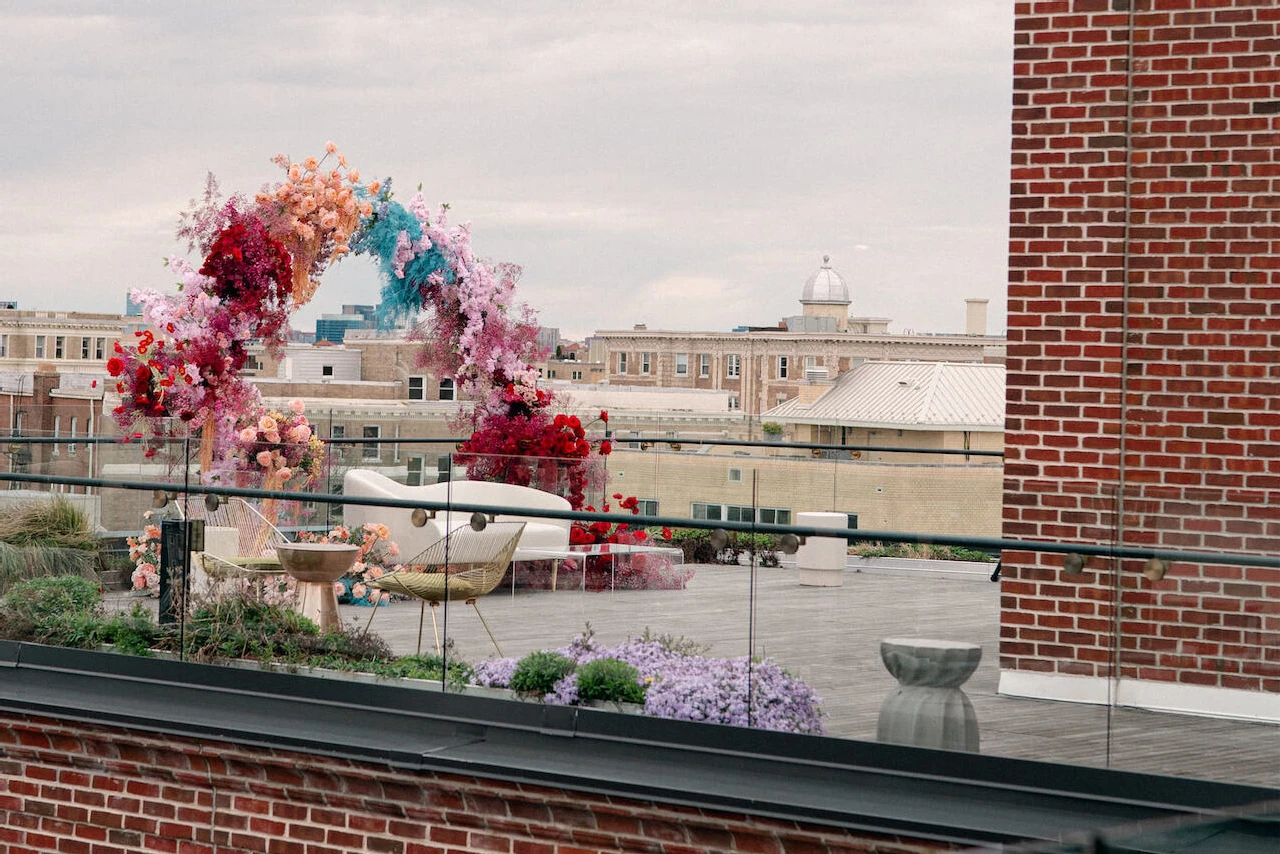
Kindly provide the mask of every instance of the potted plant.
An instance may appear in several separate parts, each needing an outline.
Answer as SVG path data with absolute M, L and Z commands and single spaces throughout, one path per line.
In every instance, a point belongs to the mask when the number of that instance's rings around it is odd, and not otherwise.
M 761 424 L 761 429 L 765 437 L 766 441 L 775 442 L 780 442 L 782 437 L 783 429 L 782 425 L 773 421 L 766 421 Z

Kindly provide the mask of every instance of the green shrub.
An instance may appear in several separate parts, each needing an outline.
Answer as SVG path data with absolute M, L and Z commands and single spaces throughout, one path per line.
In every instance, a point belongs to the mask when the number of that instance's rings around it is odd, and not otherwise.
M 432 654 L 404 656 L 375 664 L 369 668 L 370 672 L 390 678 L 408 678 L 430 680 L 441 680 L 444 669 L 444 663 L 441 656 Z M 452 657 L 449 662 L 449 685 L 463 685 L 470 681 L 472 670 L 470 666 Z
M 521 693 L 544 694 L 551 692 L 557 682 L 574 671 L 575 665 L 573 661 L 565 656 L 555 652 L 545 651 L 535 651 L 527 655 L 518 662 L 510 681 L 510 689 Z
M 87 646 L 90 642 L 84 638 L 98 619 L 102 598 L 97 584 L 77 576 L 46 576 L 17 582 L 0 599 L 0 636 L 7 639 L 64 645 Z
M 321 634 L 315 623 L 288 607 L 265 604 L 248 597 L 233 597 L 198 607 L 186 623 L 184 636 L 186 656 L 196 661 L 241 658 L 344 670 L 369 670 L 372 662 L 385 662 L 393 658 L 390 648 L 379 636 L 372 634 L 338 631 Z M 168 630 L 163 639 L 168 648 L 177 650 L 178 636 L 176 631 Z
M 116 652 L 124 654 L 145 656 L 151 654 L 151 650 L 157 643 L 162 633 L 160 627 L 155 623 L 149 610 L 140 603 L 135 603 L 130 613 L 118 613 L 100 622 L 97 628 L 95 645 L 112 644 Z
M 596 700 L 617 702 L 644 703 L 646 686 L 639 682 L 639 671 L 634 666 L 615 658 L 601 658 L 582 664 L 577 673 L 578 698 L 583 701 L 592 701 Z

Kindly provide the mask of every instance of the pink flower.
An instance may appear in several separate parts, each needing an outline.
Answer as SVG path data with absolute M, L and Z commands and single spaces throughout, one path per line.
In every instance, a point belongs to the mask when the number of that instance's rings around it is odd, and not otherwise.
M 270 467 L 272 460 L 272 454 L 267 451 L 259 451 L 255 458 L 258 464 L 263 467 L 266 468 Z
M 303 162 L 302 167 L 308 171 L 313 171 L 317 169 L 318 165 L 317 159 L 313 156 L 308 156 Z
M 340 581 L 335 581 L 333 584 L 333 589 L 336 595 L 340 596 L 345 594 L 346 590 L 345 585 Z
M 297 415 L 301 415 L 305 409 L 305 403 L 300 399 L 295 398 L 289 401 L 288 406 L 291 412 Z
M 240 441 L 245 442 L 252 442 L 257 440 L 257 430 L 252 427 L 246 427 L 240 431 L 239 436 Z
M 265 433 L 264 437 L 267 442 L 274 443 L 278 443 L 281 439 L 281 435 L 278 430 L 270 430 Z
M 337 152 L 337 145 L 332 141 L 327 141 L 325 145 L 326 153 L 333 154 Z
M 363 582 L 357 582 L 352 587 L 351 594 L 354 599 L 363 599 L 368 592 L 368 588 Z
M 289 467 L 284 467 L 278 470 L 277 475 L 282 482 L 287 480 L 293 476 L 293 472 Z
M 289 435 L 290 440 L 297 443 L 302 443 L 308 441 L 311 436 L 311 431 L 309 425 L 296 425 L 290 430 Z

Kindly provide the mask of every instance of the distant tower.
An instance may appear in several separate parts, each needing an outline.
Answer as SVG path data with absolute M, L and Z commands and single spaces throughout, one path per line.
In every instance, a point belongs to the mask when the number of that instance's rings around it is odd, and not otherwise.
M 807 279 L 800 301 L 803 307 L 803 316 L 808 317 L 828 317 L 834 319 L 836 331 L 847 332 L 849 311 L 851 300 L 848 286 L 842 276 L 830 267 L 830 255 L 824 255 L 822 266 Z

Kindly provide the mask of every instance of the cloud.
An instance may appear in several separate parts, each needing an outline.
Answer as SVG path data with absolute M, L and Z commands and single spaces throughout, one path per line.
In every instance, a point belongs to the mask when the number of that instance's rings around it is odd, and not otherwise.
M 421 182 L 432 202 L 451 202 L 456 220 L 471 220 L 480 254 L 524 265 L 522 295 L 548 323 L 579 334 L 646 321 L 651 328 L 773 323 L 796 310 L 798 290 L 826 253 L 849 280 L 858 306 L 883 307 L 903 328 L 953 327 L 952 291 L 1003 299 L 1012 19 L 1005 0 L 695 4 L 618 2 L 585 8 L 577 2 L 368 2 L 355 7 L 233 2 L 210 4 L 66 1 L 11 5 L 0 14 L 1 145 L 6 154 L 6 179 L 0 183 L 0 275 L 4 295 L 30 308 L 61 306 L 118 312 L 128 286 L 168 284 L 159 259 L 176 250 L 173 222 L 212 169 L 229 189 L 251 193 L 276 176 L 268 159 L 279 151 L 301 158 L 334 138 L 366 176 L 393 176 L 402 195 Z M 303 323 L 346 302 L 373 302 L 380 288 L 370 265 L 349 261 L 327 278 Z

